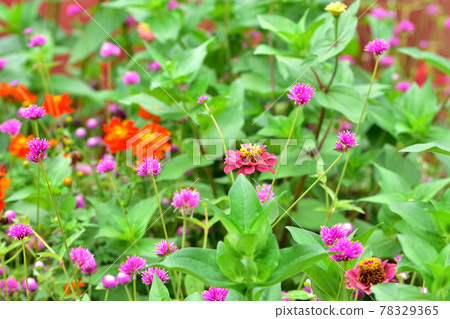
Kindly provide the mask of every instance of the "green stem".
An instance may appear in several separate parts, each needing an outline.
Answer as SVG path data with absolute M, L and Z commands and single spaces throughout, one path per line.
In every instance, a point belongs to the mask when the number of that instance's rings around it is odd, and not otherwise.
M 107 172 L 107 174 L 109 178 L 114 191 L 120 206 L 127 224 L 130 234 L 132 238 L 133 243 L 136 249 L 136 253 L 139 254 L 139 253 L 136 241 L 130 224 L 128 219 L 127 214 L 123 205 L 123 203 L 118 193 L 117 189 L 110 173 L 111 172 Z
M 325 92 L 328 92 L 334 79 L 337 72 L 338 66 L 338 54 L 336 54 L 335 59 L 335 64 L 332 76 L 325 90 Z M 338 36 L 338 26 L 339 16 L 335 16 L 335 42 L 337 46 Z
M 27 276 L 27 268 L 26 253 L 24 241 L 22 238 L 22 246 L 24 261 L 24 272 L 25 276 L 26 290 L 25 292 L 26 296 L 28 302 L 29 300 L 29 292 Z M 5 282 L 5 287 L 6 285 L 6 280 Z
M 417 277 L 417 272 L 414 272 L 410 282 L 411 287 L 413 285 L 414 285 L 416 277 Z
M 129 301 L 132 301 L 132 298 L 129 291 L 128 286 L 129 285 L 124 285 L 125 290 L 128 297 Z
M 136 278 L 134 275 L 133 282 L 133 299 L 134 301 L 138 300 L 136 298 Z
M 91 290 L 92 292 L 91 283 L 92 277 L 90 274 L 88 284 L 89 289 L 88 287 L 88 292 L 89 300 L 92 301 L 91 296 Z
M 208 236 L 209 226 L 208 217 L 207 206 L 204 207 L 205 211 L 205 221 L 204 236 L 203 245 L 203 249 L 205 249 L 207 245 L 207 240 Z
M 232 73 L 231 54 L 229 38 L 229 12 L 230 14 L 229 5 L 229 0 L 224 0 L 224 18 L 225 38 L 225 47 L 226 59 L 228 71 L 228 79 L 232 79 Z
M 253 297 L 252 290 L 254 289 L 247 289 L 246 293 L 247 301 L 253 301 Z
M 359 291 L 357 288 L 355 291 L 355 294 L 354 301 L 358 301 L 358 297 Z
M 181 281 L 182 276 L 181 272 L 179 277 L 176 271 L 174 271 L 175 281 L 176 279 L 177 287 L 176 298 L 178 297 L 181 302 L 184 298 L 183 299 L 183 294 L 181 285 Z
M 183 249 L 185 246 L 186 229 L 186 219 L 183 219 L 183 223 L 182 238 L 182 243 L 181 248 Z
M 104 301 L 107 301 L 109 292 L 109 289 L 106 289 L 105 297 Z
M 39 164 L 41 168 L 48 187 L 52 202 L 57 219 L 59 226 L 66 251 L 67 256 L 68 255 L 69 259 L 69 263 L 71 268 L 72 274 L 76 274 L 72 263 L 69 256 L 69 247 L 67 243 L 63 227 L 62 225 L 60 216 L 58 211 L 53 193 L 44 167 L 42 163 L 39 160 Z M 79 288 L 77 280 L 75 280 L 76 288 L 76 296 L 80 296 Z M 69 286 L 71 286 L 71 282 L 69 282 Z
M 6 284 L 7 281 L 6 276 L 6 268 L 5 257 L 2 253 L 1 257 L 1 261 L 2 261 L 1 265 L 3 272 L 2 270 L 3 276 L 3 281 L 5 284 L 5 300 L 8 301 L 9 294 L 7 285 Z
M 344 261 L 344 268 L 342 273 L 341 276 L 340 284 L 337 296 L 336 301 L 340 301 L 339 300 L 341 294 L 342 288 L 344 281 L 346 269 L 347 263 L 347 261 Z M 341 270 L 340 271 L 341 273 Z
M 336 160 L 323 172 L 307 190 L 290 206 L 272 225 L 272 229 L 290 210 L 292 210 L 301 199 L 315 186 L 315 184 L 319 182 L 323 176 L 327 174 L 330 170 L 340 159 L 343 155 L 343 153 L 340 153 L 340 154 Z
M 161 205 L 158 191 L 156 182 L 154 176 L 151 176 L 153 183 L 157 200 L 160 214 L 160 218 L 162 223 L 164 233 L 166 241 L 167 241 L 168 249 L 169 250 L 168 253 L 170 253 L 170 248 L 168 236 L 166 228 Z
M 265 200 L 265 202 L 267 201 L 273 189 L 274 185 L 277 175 L 282 163 L 288 147 L 290 139 L 293 133 L 298 117 L 300 109 L 300 106 L 297 106 L 297 109 L 293 124 L 292 124 L 290 132 L 287 140 L 283 150 L 281 154 L 280 160 L 277 166 L 271 185 L 270 189 Z
M 37 192 L 36 211 L 36 227 L 39 231 L 39 221 L 40 201 L 40 170 L 38 165 L 37 170 Z M 35 134 L 36 137 L 39 138 L 39 129 L 38 125 L 37 120 L 33 120 L 33 123 Z

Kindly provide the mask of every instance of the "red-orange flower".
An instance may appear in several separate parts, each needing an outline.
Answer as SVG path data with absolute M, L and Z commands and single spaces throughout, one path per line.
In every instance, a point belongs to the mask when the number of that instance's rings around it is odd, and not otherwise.
M 65 292 L 66 296 L 69 296 L 72 292 L 73 291 L 71 290 L 76 291 L 76 285 L 75 281 L 72 281 L 71 284 L 72 288 L 73 289 L 69 289 L 69 284 L 65 284 L 63 287 L 63 289 Z M 87 285 L 83 282 L 81 282 L 81 277 L 79 277 L 77 281 L 78 281 L 78 286 L 80 289 L 80 293 L 83 293 L 81 292 L 85 291 L 80 288 L 83 288 Z
M 110 147 L 111 153 L 115 153 L 120 150 L 123 151 L 127 149 L 127 141 L 129 140 L 139 132 L 139 128 L 134 126 L 135 122 L 131 120 L 125 120 L 122 122 L 117 118 L 112 118 L 109 124 L 104 124 L 103 129 L 106 134 L 104 138 L 104 143 Z
M 5 197 L 5 193 L 7 189 L 8 189 L 11 182 L 11 180 L 10 179 L 6 177 L 2 177 L 1 179 L 0 177 L 0 200 L 3 200 Z
M 161 121 L 161 117 L 155 115 L 145 110 L 143 107 L 139 106 L 140 112 L 139 110 L 138 116 L 139 116 L 144 119 L 150 121 L 159 123 Z
M 12 86 L 4 82 L 0 83 L 0 97 L 4 99 L 9 99 L 13 103 L 22 103 L 23 106 L 28 106 L 37 102 L 38 96 L 29 92 L 26 86 L 22 85 Z
M 32 135 L 28 135 L 30 136 L 26 137 L 22 134 L 19 134 L 17 137 L 13 138 L 11 142 L 9 147 L 9 151 L 10 151 L 12 156 L 17 155 L 18 158 L 26 158 L 27 153 L 29 152 L 29 148 L 27 144 L 27 142 L 33 139 L 35 137 Z
M 61 116 L 65 113 L 69 114 L 75 112 L 70 106 L 73 102 L 70 98 L 69 93 L 64 93 L 59 95 L 44 94 L 44 101 L 42 105 L 44 108 L 47 114 L 51 114 L 52 116 L 56 118 Z
M 168 129 L 162 126 L 157 123 L 151 123 L 145 125 L 136 137 L 138 138 L 133 143 L 133 155 L 137 155 L 139 161 L 141 161 L 146 157 L 156 157 L 160 159 L 164 159 L 164 152 L 170 149 L 171 146 L 170 141 L 170 136 L 173 134 Z
M 5 208 L 5 204 L 4 204 L 3 200 L 0 200 L 0 211 L 1 211 Z

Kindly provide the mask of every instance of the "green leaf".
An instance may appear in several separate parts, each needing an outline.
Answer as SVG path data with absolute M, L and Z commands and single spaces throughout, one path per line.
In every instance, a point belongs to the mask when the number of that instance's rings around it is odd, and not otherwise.
M 289 226 L 285 227 L 288 229 L 295 242 L 301 245 L 304 244 L 316 245 L 317 244 L 325 248 L 325 247 L 321 238 L 320 235 L 317 234 L 313 232 L 303 229 L 295 227 Z
M 85 231 L 85 229 L 83 228 L 72 235 L 66 239 L 67 246 L 70 248 L 76 239 L 78 239 Z M 59 255 L 61 259 L 63 258 L 66 251 L 64 243 L 63 243 L 61 247 Z
M 39 253 L 39 258 L 37 259 L 45 258 L 49 258 L 47 257 L 53 258 L 59 261 L 62 259 L 55 253 L 49 252 L 45 252 L 47 253 Z
M 184 285 L 186 292 L 186 294 L 190 295 L 196 293 L 200 292 L 204 290 L 204 283 L 200 280 L 192 276 L 188 275 L 187 274 L 184 278 Z
M 448 142 L 436 141 L 434 142 L 427 143 L 421 144 L 415 144 L 407 147 L 400 150 L 400 152 L 432 152 L 450 156 L 450 143 Z
M 308 293 L 304 290 L 290 290 L 292 291 L 288 291 L 286 297 L 295 300 L 309 300 L 309 293 Z
M 447 179 L 438 179 L 422 183 L 417 186 L 414 190 L 412 196 L 413 199 L 419 201 L 427 201 L 433 198 L 436 194 L 444 189 L 450 182 L 450 178 L 445 178 Z
M 134 233 L 136 238 L 142 234 L 147 228 L 152 217 L 158 207 L 158 204 L 155 196 L 150 198 L 147 198 L 139 201 L 131 207 L 128 212 L 128 218 L 130 222 L 131 227 Z
M 119 101 L 119 103 L 129 106 L 135 104 L 140 106 L 149 112 L 155 115 L 163 117 L 166 119 L 175 119 L 175 120 L 183 118 L 186 114 L 178 108 L 172 105 L 168 105 L 164 102 L 149 94 L 145 93 L 141 93 L 133 95 L 124 98 Z
M 246 277 L 246 270 L 244 264 L 240 261 L 240 256 L 234 253 L 227 250 L 223 242 L 222 241 L 218 243 L 217 250 L 217 264 L 221 272 L 227 276 L 231 281 L 238 282 L 243 282 Z
M 171 301 L 170 295 L 166 287 L 156 273 L 154 273 L 151 287 L 149 297 L 149 301 Z
M 409 225 L 413 225 L 414 228 L 424 231 L 435 232 L 432 219 L 427 211 L 430 207 L 430 205 L 422 202 L 392 202 L 387 205 L 391 211 L 397 214 L 405 220 Z
M 394 283 L 386 283 L 373 286 L 371 289 L 375 295 L 377 301 L 416 301 L 425 300 L 432 301 L 437 299 L 429 294 L 424 294 L 420 292 L 420 288 L 415 286 L 407 285 L 401 285 Z
M 187 296 L 184 300 L 187 301 L 205 301 L 205 300 L 201 294 L 197 292 L 196 292 L 194 293 L 193 293 Z
M 200 68 L 207 53 L 207 45 L 214 39 L 210 37 L 210 39 L 201 45 L 197 47 L 192 49 L 188 49 L 183 51 L 175 57 L 173 64 L 173 75 L 175 79 L 180 79 L 186 83 L 190 83 L 196 76 Z
M 401 192 L 405 193 L 411 190 L 411 188 L 403 178 L 402 176 L 395 172 L 387 169 L 375 163 L 373 164 L 377 169 L 380 175 L 379 183 L 383 193 L 397 193 Z
M 408 47 L 404 48 L 399 48 L 398 50 L 399 52 L 410 56 L 414 58 L 414 59 L 423 60 L 427 61 L 431 65 L 435 67 L 448 75 L 450 74 L 450 61 L 446 58 L 431 52 L 422 51 L 414 47 Z

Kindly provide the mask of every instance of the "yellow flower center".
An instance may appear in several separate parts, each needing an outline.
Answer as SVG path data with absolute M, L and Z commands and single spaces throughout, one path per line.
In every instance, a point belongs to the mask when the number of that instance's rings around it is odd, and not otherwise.
M 386 279 L 386 275 L 383 268 L 382 268 L 380 260 L 376 258 L 370 257 L 371 258 L 366 258 L 361 261 L 359 265 L 358 281 L 367 286 L 373 285 L 381 283 Z
M 241 144 L 240 154 L 240 158 L 245 161 L 246 160 L 259 161 L 257 160 L 261 159 L 262 151 L 259 145 L 251 144 Z
M 334 16 L 338 16 L 346 10 L 347 7 L 348 6 L 343 3 L 339 1 L 335 2 L 332 2 L 328 4 L 325 8 L 325 10 L 331 12 Z
M 57 95 L 58 96 L 54 96 L 54 99 L 55 103 L 59 103 L 62 99 L 61 96 Z

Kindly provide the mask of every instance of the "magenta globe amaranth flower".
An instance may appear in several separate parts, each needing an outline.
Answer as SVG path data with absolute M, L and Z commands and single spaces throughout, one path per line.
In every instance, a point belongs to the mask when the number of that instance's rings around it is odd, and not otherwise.
M 388 67 L 392 65 L 395 61 L 395 60 L 392 56 L 388 55 L 386 55 L 382 57 L 379 62 L 381 66 Z
M 80 268 L 92 259 L 94 258 L 93 254 L 86 248 L 80 246 L 76 248 L 72 248 L 70 254 L 70 259 L 75 263 L 78 268 Z
M 125 284 L 132 280 L 131 276 L 123 272 L 119 272 L 117 275 L 117 280 L 118 284 L 122 285 L 126 285 Z
M 31 105 L 23 111 L 23 117 L 30 120 L 36 120 L 42 118 L 46 113 L 45 114 L 45 110 L 43 107 L 39 107 L 35 105 Z
M 444 28 L 446 29 L 450 29 L 450 17 L 446 19 L 444 23 Z
M 3 68 L 6 66 L 7 62 L 6 59 L 0 58 L 0 71 L 4 69 Z
M 73 16 L 81 12 L 81 8 L 76 4 L 72 4 L 68 6 L 66 12 L 68 16 Z
M 161 68 L 160 64 L 156 61 L 155 61 L 151 62 L 151 63 L 147 65 L 147 69 L 150 70 L 154 71 L 156 70 L 160 70 Z
M 324 243 L 329 246 L 335 244 L 338 239 L 345 238 L 347 235 L 347 231 L 340 227 L 336 225 L 335 225 L 330 228 L 329 229 L 326 225 L 321 227 L 320 236 L 321 236 Z
M 45 266 L 45 264 L 41 261 L 36 261 L 33 265 L 34 268 L 39 270 L 40 269 L 44 268 Z
M 156 245 L 156 249 L 155 253 L 156 255 L 167 256 L 176 251 L 178 251 L 178 247 L 172 242 L 169 243 L 165 240 L 161 240 L 160 242 L 155 244 Z
M 345 237 L 346 238 L 341 238 L 336 241 L 333 245 L 329 247 L 328 252 L 338 252 L 338 254 L 332 255 L 331 254 L 330 258 L 335 261 L 349 261 L 359 257 L 364 251 L 364 247 L 358 242 L 353 242 L 349 239 Z
M 83 263 L 84 264 L 80 267 L 81 273 L 88 275 L 91 275 L 96 273 L 97 271 L 97 265 L 96 261 L 94 257 L 92 257 L 92 258 Z
M 181 4 L 174 0 L 170 0 L 167 5 L 167 9 L 170 10 L 175 9 L 181 7 Z
M 167 282 L 170 278 L 166 270 L 161 268 L 156 267 L 152 267 L 142 272 L 142 282 L 146 285 L 151 285 L 153 281 L 154 274 L 156 274 L 163 283 Z
M 390 46 L 389 43 L 381 39 L 377 39 L 377 38 L 370 42 L 366 45 L 364 50 L 367 52 L 370 52 L 378 56 L 379 55 L 383 54 L 386 50 L 388 50 Z
M 75 130 L 75 136 L 78 138 L 83 138 L 87 136 L 87 130 L 85 128 L 81 127 L 80 127 Z
M 394 47 L 399 45 L 400 43 L 399 37 L 398 39 L 397 37 L 393 37 L 389 39 L 389 43 L 391 46 L 395 46 Z
M 103 58 L 107 58 L 111 56 L 119 56 L 121 51 L 120 49 L 121 48 L 116 45 L 112 43 L 105 41 L 102 45 L 100 49 L 100 54 Z
M 19 287 L 20 283 L 12 276 L 9 276 L 6 281 L 6 287 L 8 291 L 8 294 L 19 291 Z M 0 288 L 3 292 L 4 293 L 6 292 L 5 288 L 5 284 L 4 280 L 1 280 L 0 283 Z
M 202 96 L 198 97 L 197 103 L 200 104 L 201 104 L 207 101 L 208 99 L 208 97 L 204 95 L 200 95 Z
M 133 84 L 139 84 L 140 82 L 140 77 L 138 73 L 133 71 L 129 71 L 127 72 L 126 72 L 123 78 L 123 82 L 128 85 Z
M 197 207 L 199 203 L 199 197 L 200 195 L 198 191 L 189 189 L 181 189 L 181 190 L 174 193 L 174 198 L 173 196 L 172 205 L 177 209 L 175 210 L 179 210 L 184 217 L 186 213 L 191 213 L 191 215 L 193 214 L 195 207 Z
M 105 288 L 110 289 L 115 289 L 117 286 L 117 280 L 115 276 L 111 275 L 105 275 L 102 279 L 102 283 Z
M 82 193 L 78 193 L 80 194 L 76 194 L 76 204 L 75 208 L 77 209 L 86 207 L 85 206 L 85 201 L 84 197 Z
M 338 60 L 341 61 L 348 61 L 350 65 L 354 65 L 355 61 L 355 60 L 352 56 L 348 55 L 341 55 L 343 56 L 339 56 Z
M 23 223 L 19 223 L 10 227 L 8 231 L 8 235 L 11 237 L 13 237 L 19 240 L 21 240 L 33 234 L 33 230 L 31 226 L 30 225 L 26 225 Z
M 386 9 L 378 7 L 372 10 L 371 9 L 371 14 L 374 18 L 379 19 L 383 19 L 387 17 L 388 15 L 388 11 Z
M 47 156 L 46 151 L 47 150 L 51 148 L 50 143 L 45 139 L 44 139 L 35 138 L 30 141 L 26 142 L 30 150 L 28 154 L 27 155 L 27 159 L 35 163 L 39 163 L 41 161 L 45 160 Z
M 345 152 L 351 148 L 358 145 L 356 141 L 355 133 L 354 133 L 350 131 L 342 131 L 344 132 L 340 132 L 337 136 L 339 140 L 335 145 L 336 146 L 336 150 L 341 152 Z
M 354 229 L 353 225 L 350 223 L 341 223 L 337 224 L 337 226 L 344 230 L 346 232 L 346 236 L 351 235 L 349 234 L 353 233 Z
M 98 136 L 93 136 L 95 137 L 91 137 L 86 140 L 86 146 L 90 148 L 96 147 L 101 145 L 103 144 L 103 140 L 102 138 Z
M 294 87 L 290 89 L 289 90 L 289 94 L 287 94 L 288 98 L 292 100 L 300 106 L 307 104 L 314 95 L 315 93 L 315 89 L 307 84 L 303 83 L 299 84 L 300 83 L 296 83 Z
M 202 296 L 204 297 L 206 301 L 225 301 L 226 297 L 228 293 L 228 289 L 223 288 L 219 288 L 211 286 L 209 289 L 202 292 Z
M 107 158 L 105 158 L 101 160 L 97 166 L 97 172 L 100 173 L 107 173 L 114 170 L 115 169 L 117 165 L 115 161 L 113 159 Z
M 7 222 L 11 224 L 12 223 L 14 222 L 14 218 L 16 217 L 17 213 L 15 211 L 11 210 L 6 210 L 8 211 L 4 212 L 3 216 L 7 218 Z
M 29 44 L 28 42 L 28 47 L 30 47 L 43 46 L 46 42 L 47 38 L 43 35 L 39 34 L 34 34 L 30 39 Z
M 257 184 L 256 189 L 258 197 L 263 205 L 266 201 L 266 197 L 268 201 L 274 197 L 274 194 L 272 190 L 271 192 L 270 190 L 271 186 L 270 184 L 263 184 L 262 186 Z M 270 191 L 270 195 L 269 196 L 269 191 Z
M 135 276 L 135 274 L 141 270 L 146 265 L 146 261 L 144 258 L 136 256 L 127 256 L 127 259 L 120 265 L 119 270 L 119 271 L 129 275 L 131 276 Z
M 411 85 L 408 81 L 403 81 L 399 82 L 396 86 L 396 90 L 403 92 L 404 92 L 408 91 Z
M 28 27 L 23 30 L 23 34 L 30 34 L 32 32 L 32 28 L 30 27 Z
M 147 157 L 145 158 L 144 158 L 142 163 L 138 164 L 137 169 L 136 167 L 137 175 L 140 176 L 153 176 L 157 175 L 161 172 L 161 168 L 160 163 L 158 158 L 154 157 Z
M 19 120 L 15 119 L 10 119 L 0 124 L 0 131 L 3 133 L 10 135 L 11 137 L 15 137 L 19 132 L 22 124 L 21 123 Z
M 407 20 L 402 20 L 394 30 L 394 33 L 402 32 L 406 32 L 410 33 L 414 32 L 415 28 L 414 24 L 411 21 Z
M 98 119 L 94 118 L 89 118 L 86 122 L 86 127 L 91 130 L 96 128 L 99 124 L 99 123 Z
M 28 291 L 32 292 L 36 290 L 38 287 L 37 281 L 33 278 L 32 277 L 28 277 L 27 279 L 28 285 Z M 27 290 L 26 285 L 26 284 L 25 280 L 23 280 L 22 284 L 22 288 L 25 292 Z

